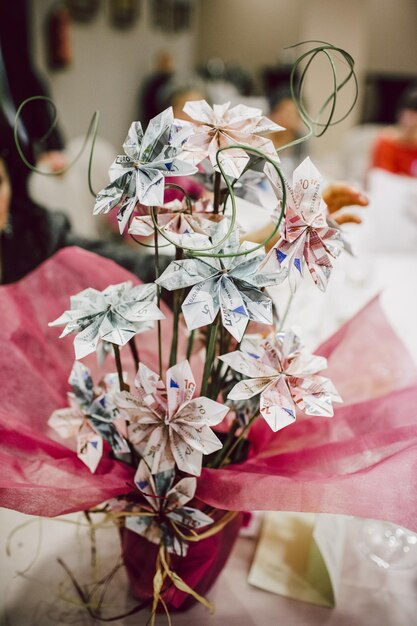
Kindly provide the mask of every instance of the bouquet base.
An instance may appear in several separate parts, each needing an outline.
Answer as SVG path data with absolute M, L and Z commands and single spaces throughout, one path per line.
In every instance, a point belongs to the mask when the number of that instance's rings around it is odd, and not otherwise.
M 243 514 L 238 512 L 226 525 L 213 535 L 195 542 L 188 543 L 188 550 L 186 556 L 170 555 L 170 569 L 182 579 L 193 591 L 202 596 L 208 592 L 220 574 L 228 559 L 242 524 Z M 153 583 L 160 546 L 149 542 L 143 537 L 123 527 L 120 531 L 122 554 L 133 595 L 141 601 L 151 600 L 153 596 Z M 198 602 L 193 596 L 176 588 L 168 579 L 162 590 L 161 596 L 169 611 L 185 611 Z M 221 515 L 215 521 L 221 522 Z M 164 610 L 160 606 L 158 611 Z

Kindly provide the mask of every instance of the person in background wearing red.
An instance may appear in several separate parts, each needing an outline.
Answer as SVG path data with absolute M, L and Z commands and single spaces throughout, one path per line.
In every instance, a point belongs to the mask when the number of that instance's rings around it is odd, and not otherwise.
M 398 111 L 398 119 L 396 125 L 383 130 L 377 139 L 374 147 L 371 167 L 385 170 L 394 174 L 412 177 L 417 177 L 417 85 L 415 85 L 407 90 L 400 100 Z

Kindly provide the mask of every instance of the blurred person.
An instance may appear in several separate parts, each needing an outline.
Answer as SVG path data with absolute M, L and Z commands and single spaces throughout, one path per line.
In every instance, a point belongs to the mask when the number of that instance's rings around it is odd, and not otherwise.
M 155 58 L 155 68 L 145 79 L 139 93 L 138 119 L 141 120 L 143 126 L 146 126 L 152 118 L 156 116 L 161 111 L 159 101 L 161 91 L 164 87 L 174 76 L 175 66 L 174 60 L 170 52 L 162 50 L 158 52 Z
M 270 138 L 279 152 L 281 162 L 280 166 L 285 176 L 290 178 L 293 171 L 297 166 L 307 155 L 307 149 L 306 142 L 301 142 L 295 145 L 285 148 L 290 143 L 301 138 L 305 133 L 304 126 L 295 103 L 288 88 L 281 87 L 268 96 L 269 108 L 268 116 L 271 120 L 285 129 L 272 134 Z
M 417 177 L 417 84 L 405 91 L 399 102 L 397 120 L 396 125 L 384 129 L 376 140 L 373 151 L 371 167 L 382 169 L 394 174 L 412 177 Z
M 78 246 L 113 260 L 133 273 L 146 283 L 154 280 L 153 263 L 153 256 L 139 254 L 135 251 L 120 244 L 91 240 L 73 235 L 69 219 L 62 213 L 49 211 L 32 201 L 27 192 L 27 180 L 29 171 L 22 162 L 15 148 L 12 129 L 0 107 L 0 283 L 5 284 L 19 280 L 60 249 L 67 246 Z
M 0 2 L 0 105 L 10 125 L 13 125 L 17 109 L 22 102 L 32 96 L 48 96 L 46 86 L 34 68 L 31 58 L 30 23 L 29 1 L 25 0 L 15 0 L 11 2 Z M 57 126 L 51 130 L 53 119 L 52 107 L 45 101 L 32 101 L 22 112 L 19 125 L 19 136 L 21 143 L 26 144 L 26 155 L 28 160 L 50 171 L 60 171 L 68 165 L 68 160 L 63 152 L 64 142 L 60 131 Z
M 189 121 L 191 120 L 183 110 L 185 104 L 190 101 L 207 100 L 207 91 L 204 82 L 199 78 L 194 76 L 184 77 L 174 75 L 161 89 L 158 95 L 158 113 L 172 105 L 174 118 Z

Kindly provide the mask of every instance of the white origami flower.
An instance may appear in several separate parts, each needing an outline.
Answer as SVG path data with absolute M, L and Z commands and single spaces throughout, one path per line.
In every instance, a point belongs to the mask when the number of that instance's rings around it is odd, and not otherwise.
M 211 106 L 204 100 L 185 103 L 183 111 L 194 120 L 194 133 L 187 139 L 181 158 L 189 160 L 196 165 L 208 156 L 214 169 L 218 170 L 216 155 L 219 149 L 235 144 L 244 144 L 257 149 L 278 162 L 279 160 L 274 146 L 271 140 L 262 136 L 261 134 L 275 132 L 284 129 L 265 117 L 260 109 L 240 104 L 230 108 L 230 102 L 220 105 Z M 232 149 L 223 151 L 219 156 L 220 162 L 225 171 L 226 175 L 237 178 L 241 175 L 249 161 L 249 155 L 242 149 Z
M 275 432 L 295 422 L 297 408 L 308 415 L 332 417 L 333 413 L 332 402 L 341 402 L 342 400 L 330 380 L 317 374 L 328 366 L 326 359 L 309 353 L 302 347 L 298 338 L 293 332 L 280 332 L 262 340 L 245 340 L 240 350 L 218 357 L 233 369 L 249 378 L 236 384 L 227 398 L 238 401 L 248 399 L 260 393 L 260 412 L 271 428 Z
M 131 453 L 126 439 L 127 435 L 126 424 L 114 404 L 113 399 L 116 388 L 115 379 L 116 375 L 110 374 L 105 377 L 101 386 L 95 391 L 89 368 L 75 360 L 69 379 L 73 392 L 68 393 L 69 408 L 54 410 L 48 421 L 48 425 L 52 428 L 64 439 L 73 438 L 77 440 L 77 454 L 81 461 L 87 465 L 93 474 L 96 470 L 103 453 L 103 438 L 110 444 L 115 455 L 120 456 Z
M 156 282 L 163 287 L 170 290 L 193 286 L 181 307 L 189 330 L 205 326 L 213 322 L 220 310 L 223 325 L 237 341 L 241 341 L 250 319 L 265 324 L 272 324 L 272 300 L 259 289 L 278 284 L 285 278 L 286 273 L 260 274 L 258 270 L 265 253 L 259 249 L 250 253 L 255 244 L 247 242 L 239 243 L 238 231 L 234 231 L 226 243 L 213 251 L 233 255 L 222 259 L 196 256 L 188 259 L 172 262 Z M 219 239 L 225 227 L 221 222 L 215 236 Z M 249 251 L 248 255 L 232 256 L 237 253 Z
M 196 172 L 196 168 L 177 158 L 182 150 L 182 145 L 192 130 L 186 127 L 180 128 L 175 124 L 171 107 L 151 119 L 144 134 L 140 122 L 133 122 L 130 127 L 128 135 L 123 145 L 125 155 L 119 155 L 109 169 L 110 184 L 100 191 L 96 199 L 94 214 L 106 213 L 115 208 L 118 210 L 118 220 L 121 234 L 138 202 L 148 206 L 158 206 L 163 204 L 164 198 L 164 181 L 165 177 L 190 175 Z
M 300 165 L 293 173 L 293 184 L 292 188 L 287 182 L 287 198 L 285 216 L 281 226 L 281 238 L 270 251 L 260 267 L 260 272 L 268 272 L 288 270 L 291 289 L 294 291 L 302 279 L 304 262 L 306 264 L 314 281 L 321 290 L 325 291 L 331 271 L 333 258 L 339 255 L 344 246 L 339 230 L 328 226 L 326 219 L 327 209 L 322 197 L 323 178 L 308 157 Z M 281 204 L 282 200 L 282 190 L 278 185 L 275 189 Z
M 210 427 L 219 424 L 228 412 L 229 408 L 206 397 L 193 398 L 196 385 L 188 360 L 167 369 L 166 388 L 159 377 L 141 362 L 135 382 L 139 395 L 135 395 L 125 392 L 118 394 L 116 401 L 117 405 L 129 422 L 128 430 L 129 440 L 138 451 L 149 468 L 152 474 L 171 469 L 176 465 L 184 472 L 198 476 L 201 472 L 203 454 L 209 454 L 221 448 L 222 444 Z
M 156 305 L 156 284 L 148 284 L 133 286 L 130 280 L 116 285 L 112 285 L 101 291 L 91 288 L 86 289 L 70 298 L 71 309 L 67 310 L 58 318 L 49 324 L 49 326 L 66 325 L 60 337 L 64 337 L 73 332 L 78 333 L 74 341 L 76 359 L 81 359 L 96 350 L 100 339 L 122 346 L 138 333 L 143 332 L 152 327 L 154 320 L 164 319 L 164 315 Z
M 163 542 L 170 552 L 184 556 L 187 551 L 187 544 L 177 538 L 173 524 L 177 525 L 183 533 L 203 528 L 213 523 L 211 518 L 198 509 L 186 505 L 194 496 L 197 484 L 196 478 L 192 477 L 183 478 L 174 484 L 175 470 L 170 470 L 152 475 L 144 462 L 141 461 L 134 478 L 135 485 L 148 503 L 147 507 L 140 507 L 149 515 L 126 515 L 125 522 L 126 528 L 143 536 L 149 541 L 156 544 Z

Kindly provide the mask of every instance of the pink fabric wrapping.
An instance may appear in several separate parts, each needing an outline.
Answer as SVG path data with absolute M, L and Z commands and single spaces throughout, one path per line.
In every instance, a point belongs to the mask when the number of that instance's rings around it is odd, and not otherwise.
M 316 351 L 329 359 L 328 374 L 346 402 L 336 410 L 334 418 L 299 418 L 295 424 L 274 434 L 263 420 L 257 420 L 251 434 L 252 452 L 247 462 L 222 470 L 204 470 L 198 482 L 198 495 L 201 500 L 221 509 L 321 511 L 387 519 L 417 530 L 416 502 L 417 498 L 417 377 L 415 365 L 389 325 L 380 307 L 376 298 Z M 87 508 L 128 490 L 134 473 L 130 468 L 109 458 L 102 461 L 96 474 L 92 474 L 46 425 L 52 410 L 66 405 L 67 381 L 74 357 L 71 337 L 59 340 L 57 330 L 46 325 L 67 308 L 69 296 L 89 286 L 102 289 L 108 285 L 135 278 L 112 262 L 76 248 L 64 249 L 19 283 L 0 288 L 0 378 L 2 389 L 0 415 L 0 505 L 28 513 L 51 516 Z M 139 336 L 138 344 L 142 360 L 154 370 L 157 366 L 155 332 Z M 164 346 L 169 345 L 172 324 L 164 322 Z M 94 355 L 83 361 L 97 373 Z M 111 356 L 105 369 L 114 369 Z M 130 370 L 130 354 L 125 353 Z M 179 350 L 184 349 L 184 336 Z
M 88 287 L 99 289 L 128 280 L 135 284 L 139 282 L 137 278 L 111 261 L 77 248 L 65 248 L 24 279 L 15 284 L 0 287 L 0 376 L 1 390 L 0 415 L 0 505 L 27 513 L 48 516 L 52 516 L 85 509 L 116 495 L 129 491 L 133 482 L 134 469 L 108 458 L 102 460 L 94 475 L 88 469 L 48 425 L 47 421 L 53 410 L 67 406 L 68 379 L 74 359 L 73 335 L 59 340 L 60 329 L 48 327 L 48 323 L 68 308 L 70 296 Z M 156 329 L 138 336 L 136 340 L 141 359 L 152 369 L 157 370 L 157 338 Z M 99 368 L 94 354 L 82 361 L 92 370 L 95 383 L 105 371 L 115 371 L 114 359 L 110 354 L 104 367 Z M 170 319 L 164 322 L 164 356 L 166 366 L 172 333 L 172 324 Z M 129 371 L 131 382 L 133 373 L 131 352 L 127 349 L 121 351 L 124 369 Z M 179 352 L 185 354 L 185 335 L 181 334 L 179 342 Z M 192 366 L 198 381 L 201 375 L 198 361 L 193 361 Z M 169 310 L 162 302 L 161 307 L 166 316 L 170 318 Z
M 231 510 L 281 510 L 345 514 L 389 520 L 417 531 L 417 372 L 415 364 L 384 316 L 379 299 L 375 298 L 314 352 L 328 357 L 328 369 L 324 374 L 333 380 L 345 403 L 335 409 L 334 418 L 306 418 L 300 415 L 294 425 L 273 434 L 262 420 L 258 420 L 251 432 L 252 453 L 247 462 L 221 470 L 205 470 L 198 484 L 197 496 L 210 505 Z

